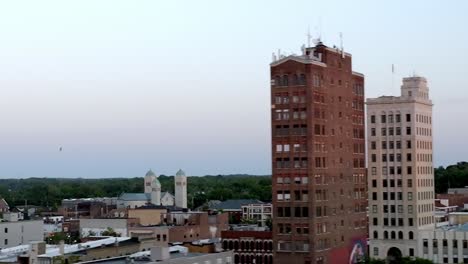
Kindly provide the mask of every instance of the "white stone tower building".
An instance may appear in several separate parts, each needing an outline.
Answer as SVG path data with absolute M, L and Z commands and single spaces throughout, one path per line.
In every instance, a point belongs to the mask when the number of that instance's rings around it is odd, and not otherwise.
M 161 205 L 161 185 L 158 179 L 156 178 L 155 177 L 151 185 L 151 203 L 155 205 Z
M 144 178 L 144 192 L 149 194 L 150 193 L 152 192 L 152 183 L 157 176 L 154 172 L 150 169 L 146 174 Z
M 386 258 L 393 259 L 403 256 L 418 256 L 417 238 L 420 230 L 430 230 L 434 228 L 434 187 L 432 139 L 432 103 L 429 97 L 429 92 L 425 77 L 414 77 L 403 78 L 403 84 L 401 88 L 401 96 L 383 96 L 367 100 L 367 125 L 369 216 L 369 255 L 373 258 L 382 259 Z
M 187 208 L 187 178 L 185 174 L 185 172 L 180 169 L 176 174 L 175 177 L 175 206 L 183 208 Z

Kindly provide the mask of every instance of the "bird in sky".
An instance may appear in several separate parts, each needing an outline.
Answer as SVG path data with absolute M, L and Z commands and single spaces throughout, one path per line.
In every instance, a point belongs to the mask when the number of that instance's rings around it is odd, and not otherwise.
M 62 147 L 60 147 L 59 149 L 60 153 L 62 151 Z

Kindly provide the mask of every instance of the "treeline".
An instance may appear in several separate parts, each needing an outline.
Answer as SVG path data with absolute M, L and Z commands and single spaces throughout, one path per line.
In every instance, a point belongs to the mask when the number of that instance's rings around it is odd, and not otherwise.
M 436 193 L 446 193 L 449 188 L 462 188 L 468 185 L 468 162 L 458 162 L 457 164 L 448 166 L 446 168 L 440 167 L 435 169 L 435 189 Z
M 76 198 L 101 197 L 115 197 L 124 192 L 143 192 L 143 188 L 144 182 L 142 177 L 135 178 L 119 178 L 91 179 L 39 178 L 17 179 L 0 179 L 0 197 L 4 198 L 11 206 L 27 204 L 55 208 L 61 205 L 61 199 Z M 258 199 L 264 201 L 271 200 L 271 176 L 237 175 L 220 175 L 218 176 L 188 177 L 188 201 L 189 207 L 197 207 L 209 200 L 244 199 Z M 162 191 L 168 191 L 174 194 L 174 177 L 162 175 L 159 177 L 162 187 Z
M 4 179 L 0 179 L 0 197 L 5 198 L 10 206 L 27 204 L 57 208 L 60 204 L 62 199 L 71 198 L 106 197 L 115 197 L 124 192 L 143 192 L 143 177 L 134 178 L 76 179 L 54 178 Z M 271 201 L 271 176 L 237 175 L 219 175 L 217 176 L 188 177 L 188 203 L 191 208 L 199 206 L 210 200 L 245 199 L 258 199 L 264 201 Z M 468 162 L 460 162 L 455 165 L 435 168 L 435 192 L 440 193 L 445 193 L 449 187 L 453 188 L 468 186 Z M 162 190 L 174 193 L 174 177 L 162 175 L 159 178 L 162 185 Z

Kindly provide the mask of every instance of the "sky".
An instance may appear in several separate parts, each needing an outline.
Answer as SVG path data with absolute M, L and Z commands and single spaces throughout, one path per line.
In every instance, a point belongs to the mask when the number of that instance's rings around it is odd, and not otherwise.
M 55 177 L 141 177 L 151 168 L 158 174 L 173 175 L 181 167 L 189 175 L 245 173 L 254 174 L 271 174 L 270 134 L 269 65 L 273 52 L 299 53 L 308 29 L 316 37 L 320 36 L 327 46 L 340 45 L 339 32 L 343 33 L 344 50 L 353 54 L 353 69 L 366 75 L 366 96 L 398 95 L 401 78 L 415 73 L 427 77 L 434 106 L 434 152 L 435 166 L 443 166 L 468 159 L 468 80 L 468 32 L 467 1 L 247 1 L 126 1 L 110 0 L 44 1 L 0 1 L 0 178 Z M 392 63 L 395 67 L 394 77 L 391 71 Z

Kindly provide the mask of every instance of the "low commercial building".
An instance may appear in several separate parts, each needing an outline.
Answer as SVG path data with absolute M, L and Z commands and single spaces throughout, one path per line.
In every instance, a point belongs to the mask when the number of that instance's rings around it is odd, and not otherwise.
M 418 256 L 432 261 L 435 263 L 468 263 L 468 224 L 462 225 L 446 226 L 432 230 L 423 230 L 419 231 L 418 242 Z
M 131 218 L 139 218 L 140 220 L 140 225 L 143 226 L 149 226 L 160 225 L 162 221 L 162 217 L 168 212 L 168 208 L 166 206 L 146 205 L 148 206 L 144 206 L 132 209 L 128 209 L 128 217 Z
M 231 224 L 235 224 L 240 223 L 243 215 L 242 206 L 252 204 L 260 204 L 264 203 L 260 201 L 255 199 L 231 199 L 233 200 L 228 200 L 213 204 L 209 209 L 209 210 L 216 211 L 220 211 L 229 213 L 229 220 Z
M 42 220 L 32 221 L 22 221 L 4 222 L 0 222 L 0 248 L 11 247 L 22 245 L 26 244 L 33 241 L 43 241 L 44 239 L 43 224 Z
M 271 220 L 272 216 L 272 204 L 270 203 L 254 203 L 252 204 L 242 205 L 242 218 L 244 219 L 251 220 L 255 221 L 262 226 L 266 225 L 267 220 Z
M 62 200 L 62 205 L 59 207 L 58 212 L 59 214 L 64 216 L 65 219 L 94 218 L 102 217 L 112 210 L 116 208 L 116 204 L 117 202 L 116 198 L 84 198 L 82 199 L 66 199 Z
M 104 231 L 111 229 L 121 236 L 128 236 L 128 232 L 129 228 L 138 226 L 139 222 L 139 219 L 133 218 L 122 218 L 124 219 L 116 218 L 102 218 L 98 219 L 80 219 L 80 237 L 95 236 L 101 236 Z
M 252 263 L 269 264 L 273 263 L 273 248 L 272 231 L 221 231 L 222 245 L 223 249 L 227 251 L 234 251 L 234 263 L 237 264 Z
M 39 264 L 66 263 L 73 263 L 109 259 L 115 257 L 127 256 L 140 251 L 140 243 L 138 239 L 127 237 L 112 237 L 108 238 L 71 245 L 66 245 L 62 244 L 54 248 L 47 248 L 46 252 L 37 256 Z

